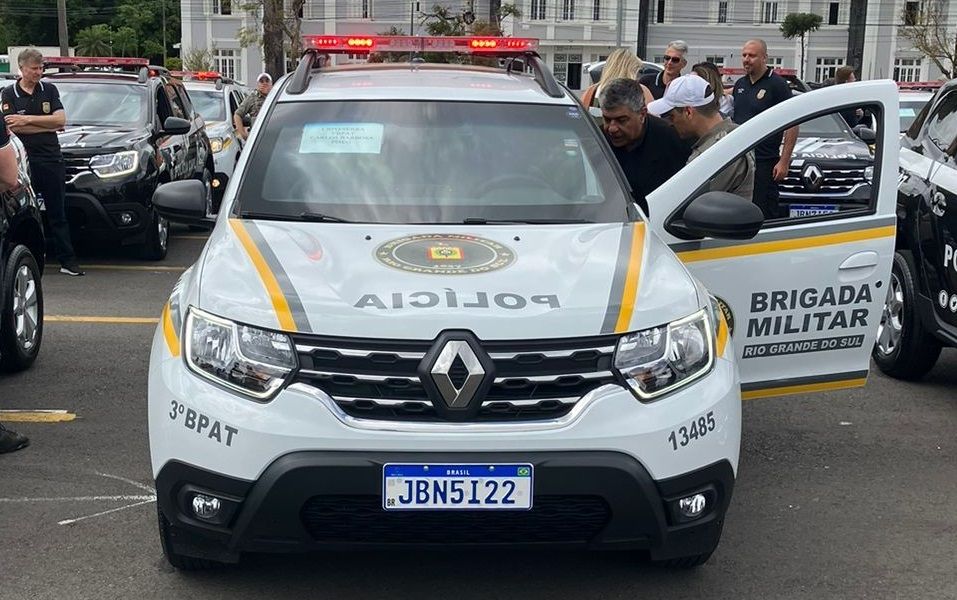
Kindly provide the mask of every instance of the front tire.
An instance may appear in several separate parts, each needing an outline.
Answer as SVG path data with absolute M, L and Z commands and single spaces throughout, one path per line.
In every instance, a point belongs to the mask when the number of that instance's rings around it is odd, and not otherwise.
M 169 231 L 169 222 L 163 217 L 153 208 L 150 212 L 151 217 L 146 234 L 146 240 L 143 244 L 141 251 L 143 259 L 151 261 L 157 261 L 165 259 L 168 253 Z
M 0 371 L 13 372 L 25 370 L 36 360 L 42 340 L 43 326 L 43 299 L 40 270 L 34 257 L 26 246 L 18 245 L 12 251 L 5 267 L 3 280 L 0 284 L 0 344 Z
M 905 380 L 918 380 L 934 367 L 941 351 L 941 343 L 924 327 L 917 309 L 918 292 L 915 263 L 910 251 L 897 251 L 895 255 L 884 308 L 872 357 L 882 372 L 892 377 Z

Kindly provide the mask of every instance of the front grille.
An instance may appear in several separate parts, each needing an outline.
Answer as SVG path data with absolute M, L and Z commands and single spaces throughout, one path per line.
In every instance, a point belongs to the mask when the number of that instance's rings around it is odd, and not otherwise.
M 419 378 L 417 369 L 434 342 L 319 337 L 299 334 L 293 336 L 301 367 L 294 380 L 325 390 L 348 415 L 362 418 L 388 420 L 441 421 Z M 534 420 L 556 418 L 568 413 L 580 398 L 598 387 L 617 382 L 612 367 L 617 336 L 528 341 L 485 342 L 482 346 L 494 363 L 495 378 L 476 419 L 482 421 Z M 465 366 L 456 360 L 449 376 L 459 387 L 466 374 Z
M 89 166 L 90 157 L 78 157 L 64 156 L 65 168 L 65 181 L 68 183 L 72 183 L 79 175 L 92 172 Z
M 535 497 L 533 508 L 528 511 L 426 511 L 392 512 L 383 510 L 380 496 L 354 495 L 316 496 L 306 502 L 301 511 L 301 522 L 314 541 L 327 543 L 468 544 L 551 543 L 573 543 L 588 542 L 598 535 L 610 518 L 610 509 L 602 497 L 560 495 Z
M 806 165 L 799 167 L 791 166 L 785 179 L 779 184 L 779 188 L 782 193 L 806 196 L 848 196 L 858 187 L 868 182 L 864 176 L 865 166 L 855 162 L 837 165 L 818 165 L 823 176 L 823 181 L 819 189 L 811 190 L 806 187 L 803 178 L 803 172 Z

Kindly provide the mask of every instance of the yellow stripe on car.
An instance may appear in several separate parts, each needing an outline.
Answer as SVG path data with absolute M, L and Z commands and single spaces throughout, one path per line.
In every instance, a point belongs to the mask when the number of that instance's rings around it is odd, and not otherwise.
M 174 326 L 169 301 L 164 306 L 162 317 L 162 321 L 164 337 L 171 355 L 177 358 L 180 354 L 180 347 L 178 335 Z
M 863 387 L 866 383 L 866 378 L 857 378 L 855 379 L 798 385 L 782 387 L 774 387 L 754 390 L 742 391 L 742 399 L 747 400 L 779 396 L 799 394 L 823 391 L 829 391 L 852 388 Z
M 258 273 L 272 303 L 281 328 L 286 331 L 298 331 L 287 300 L 281 289 L 277 280 L 257 246 L 240 220 L 236 219 L 229 219 L 233 231 L 242 244 Z
M 881 227 L 847 232 L 805 237 L 783 240 L 696 250 L 691 250 L 678 253 L 678 257 L 685 263 L 788 251 L 868 240 L 896 236 L 896 227 L 892 225 Z
M 723 356 L 729 337 L 729 328 L 726 320 L 723 314 L 719 314 L 719 325 L 717 335 L 717 356 Z
M 625 281 L 618 319 L 616 323 L 615 332 L 620 333 L 628 331 L 632 318 L 636 299 L 640 283 L 640 276 L 645 238 L 645 225 L 642 221 L 633 225 L 632 245 L 630 249 L 628 269 Z

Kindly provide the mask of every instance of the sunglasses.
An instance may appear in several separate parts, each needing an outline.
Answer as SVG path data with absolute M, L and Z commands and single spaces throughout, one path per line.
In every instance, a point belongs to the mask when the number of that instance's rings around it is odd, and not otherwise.
M 683 60 L 682 57 L 670 56 L 663 56 L 664 62 L 680 63 Z

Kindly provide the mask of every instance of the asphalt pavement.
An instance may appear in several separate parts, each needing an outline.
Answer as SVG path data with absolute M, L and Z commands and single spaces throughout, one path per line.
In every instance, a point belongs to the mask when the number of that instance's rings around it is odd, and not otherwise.
M 0 378 L 0 408 L 35 411 L 14 416 L 28 421 L 6 423 L 31 437 L 31 447 L 0 458 L 0 599 L 203 598 L 483 598 L 575 598 L 957 598 L 957 350 L 946 350 L 934 371 L 920 383 L 899 383 L 873 370 L 866 388 L 745 402 L 742 453 L 737 482 L 721 545 L 707 564 L 690 572 L 651 568 L 631 553 L 533 551 L 327 553 L 285 556 L 246 555 L 240 566 L 196 574 L 175 572 L 163 559 L 157 535 L 146 421 L 146 390 L 148 355 L 156 320 L 174 282 L 202 250 L 203 234 L 176 228 L 167 260 L 153 264 L 108 253 L 83 256 L 87 277 L 70 278 L 48 268 L 43 280 L 47 318 L 41 356 L 29 372 Z

